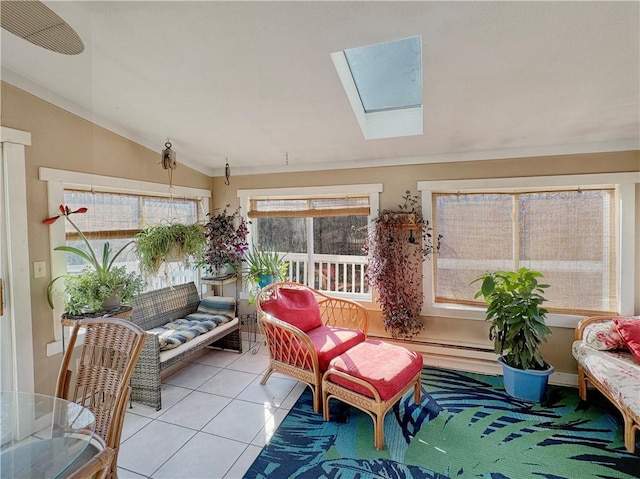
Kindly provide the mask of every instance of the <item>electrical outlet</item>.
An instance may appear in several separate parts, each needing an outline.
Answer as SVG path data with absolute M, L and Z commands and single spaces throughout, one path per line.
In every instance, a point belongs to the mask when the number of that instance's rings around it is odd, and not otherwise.
M 46 262 L 44 261 L 37 261 L 33 263 L 33 270 L 34 278 L 38 278 L 45 277 L 46 275 Z

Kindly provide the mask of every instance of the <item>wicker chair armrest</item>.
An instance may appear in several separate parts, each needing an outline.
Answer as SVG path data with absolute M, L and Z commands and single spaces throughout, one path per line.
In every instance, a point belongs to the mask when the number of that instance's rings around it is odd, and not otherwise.
M 584 331 L 587 326 L 594 323 L 608 321 L 613 319 L 615 317 L 609 316 L 596 316 L 590 317 L 584 319 L 579 322 L 575 330 L 575 340 L 582 340 Z
M 319 302 L 319 307 L 323 323 L 327 326 L 343 327 L 362 331 L 366 335 L 368 331 L 368 313 L 366 309 L 358 303 L 345 299 L 333 297 L 324 297 Z
M 312 341 L 307 334 L 298 328 L 290 324 L 273 317 L 261 311 L 259 313 L 259 323 L 261 330 L 265 337 L 271 359 L 305 369 L 317 372 L 319 368 L 318 356 Z

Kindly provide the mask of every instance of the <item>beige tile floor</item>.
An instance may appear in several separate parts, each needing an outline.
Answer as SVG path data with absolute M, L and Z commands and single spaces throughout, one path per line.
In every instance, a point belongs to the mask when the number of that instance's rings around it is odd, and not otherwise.
M 119 478 L 187 479 L 206 478 L 232 479 L 241 478 L 272 436 L 276 429 L 304 390 L 303 384 L 274 373 L 264 387 L 259 384 L 268 363 L 265 346 L 249 350 L 249 344 L 245 342 L 242 354 L 227 351 L 211 350 L 201 356 L 186 362 L 182 368 L 163 380 L 162 392 L 163 408 L 159 411 L 134 403 L 125 418 L 118 463 Z

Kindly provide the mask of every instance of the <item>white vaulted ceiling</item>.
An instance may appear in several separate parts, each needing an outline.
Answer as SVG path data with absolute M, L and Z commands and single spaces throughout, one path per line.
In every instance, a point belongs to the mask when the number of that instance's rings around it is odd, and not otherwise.
M 82 54 L 69 56 L 45 50 L 2 30 L 2 79 L 160 152 L 169 137 L 179 161 L 208 174 L 220 175 L 227 156 L 235 173 L 304 170 L 639 149 L 640 123 L 640 2 L 358 2 L 306 1 L 302 2 L 132 1 L 44 2 L 76 31 L 86 46 Z M 340 50 L 422 35 L 424 135 L 365 141 L 329 54 Z

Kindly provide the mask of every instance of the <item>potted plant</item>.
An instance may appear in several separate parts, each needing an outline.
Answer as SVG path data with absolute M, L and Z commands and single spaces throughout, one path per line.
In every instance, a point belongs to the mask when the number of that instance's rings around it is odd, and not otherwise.
M 82 208 L 72 211 L 66 206 L 60 205 L 60 214 L 43 220 L 43 224 L 52 224 L 62 216 L 72 225 L 85 245 L 84 249 L 66 245 L 53 248 L 57 251 L 64 251 L 78 256 L 89 263 L 78 275 L 67 274 L 54 278 L 47 287 L 47 299 L 51 308 L 54 308 L 52 295 L 54 283 L 61 278 L 65 278 L 65 311 L 70 314 L 77 315 L 84 313 L 107 310 L 123 304 L 127 304 L 145 287 L 141 276 L 133 272 L 127 272 L 125 267 L 114 266 L 115 261 L 134 241 L 130 241 L 113 254 L 109 242 L 104 243 L 102 254 L 98 256 L 84 234 L 70 218 L 70 214 L 82 214 L 88 212 L 87 208 Z
M 242 270 L 243 279 L 246 283 L 257 284 L 261 289 L 271 283 L 284 280 L 286 276 L 288 265 L 284 260 L 284 256 L 280 256 L 277 252 L 273 251 L 269 248 L 266 248 L 261 245 L 252 245 L 251 250 L 247 251 L 244 260 L 248 266 Z
M 248 244 L 246 238 L 248 234 L 247 222 L 240 214 L 240 207 L 231 213 L 227 212 L 230 205 L 227 205 L 223 211 L 214 210 L 214 214 L 208 213 L 208 220 L 204 225 L 206 241 L 206 245 L 203 262 L 199 265 L 205 266 L 209 275 L 216 277 L 222 277 L 228 274 L 239 271 L 244 255 L 248 249 Z
M 440 236 L 434 246 L 428 221 L 422 215 L 418 197 L 407 191 L 403 197 L 404 203 L 395 210 L 385 209 L 373 220 L 364 250 L 368 257 L 368 264 L 365 276 L 370 285 L 379 292 L 376 301 L 381 304 L 385 329 L 391 332 L 394 338 L 400 337 L 409 339 L 420 332 L 423 326 L 420 316 L 424 298 L 421 285 L 422 273 L 422 261 L 439 248 Z
M 546 340 L 551 331 L 545 323 L 547 310 L 540 305 L 546 300 L 542 295 L 549 285 L 539 283 L 537 279 L 544 276 L 539 272 L 524 267 L 515 272 L 498 271 L 484 274 L 473 282 L 482 281 L 481 288 L 474 297 L 482 296 L 487 303 L 486 320 L 491 322 L 489 336 L 494 342 L 494 349 L 502 365 L 505 388 L 508 394 L 519 399 L 538 402 L 545 396 L 549 376 L 554 372 L 554 368 L 545 362 L 539 349 L 539 345 Z
M 206 241 L 203 225 L 198 223 L 186 224 L 171 222 L 166 222 L 146 226 L 135 236 L 135 243 L 141 271 L 146 274 L 157 275 L 161 266 L 167 262 L 176 261 L 183 261 L 188 264 L 201 262 L 203 257 Z

